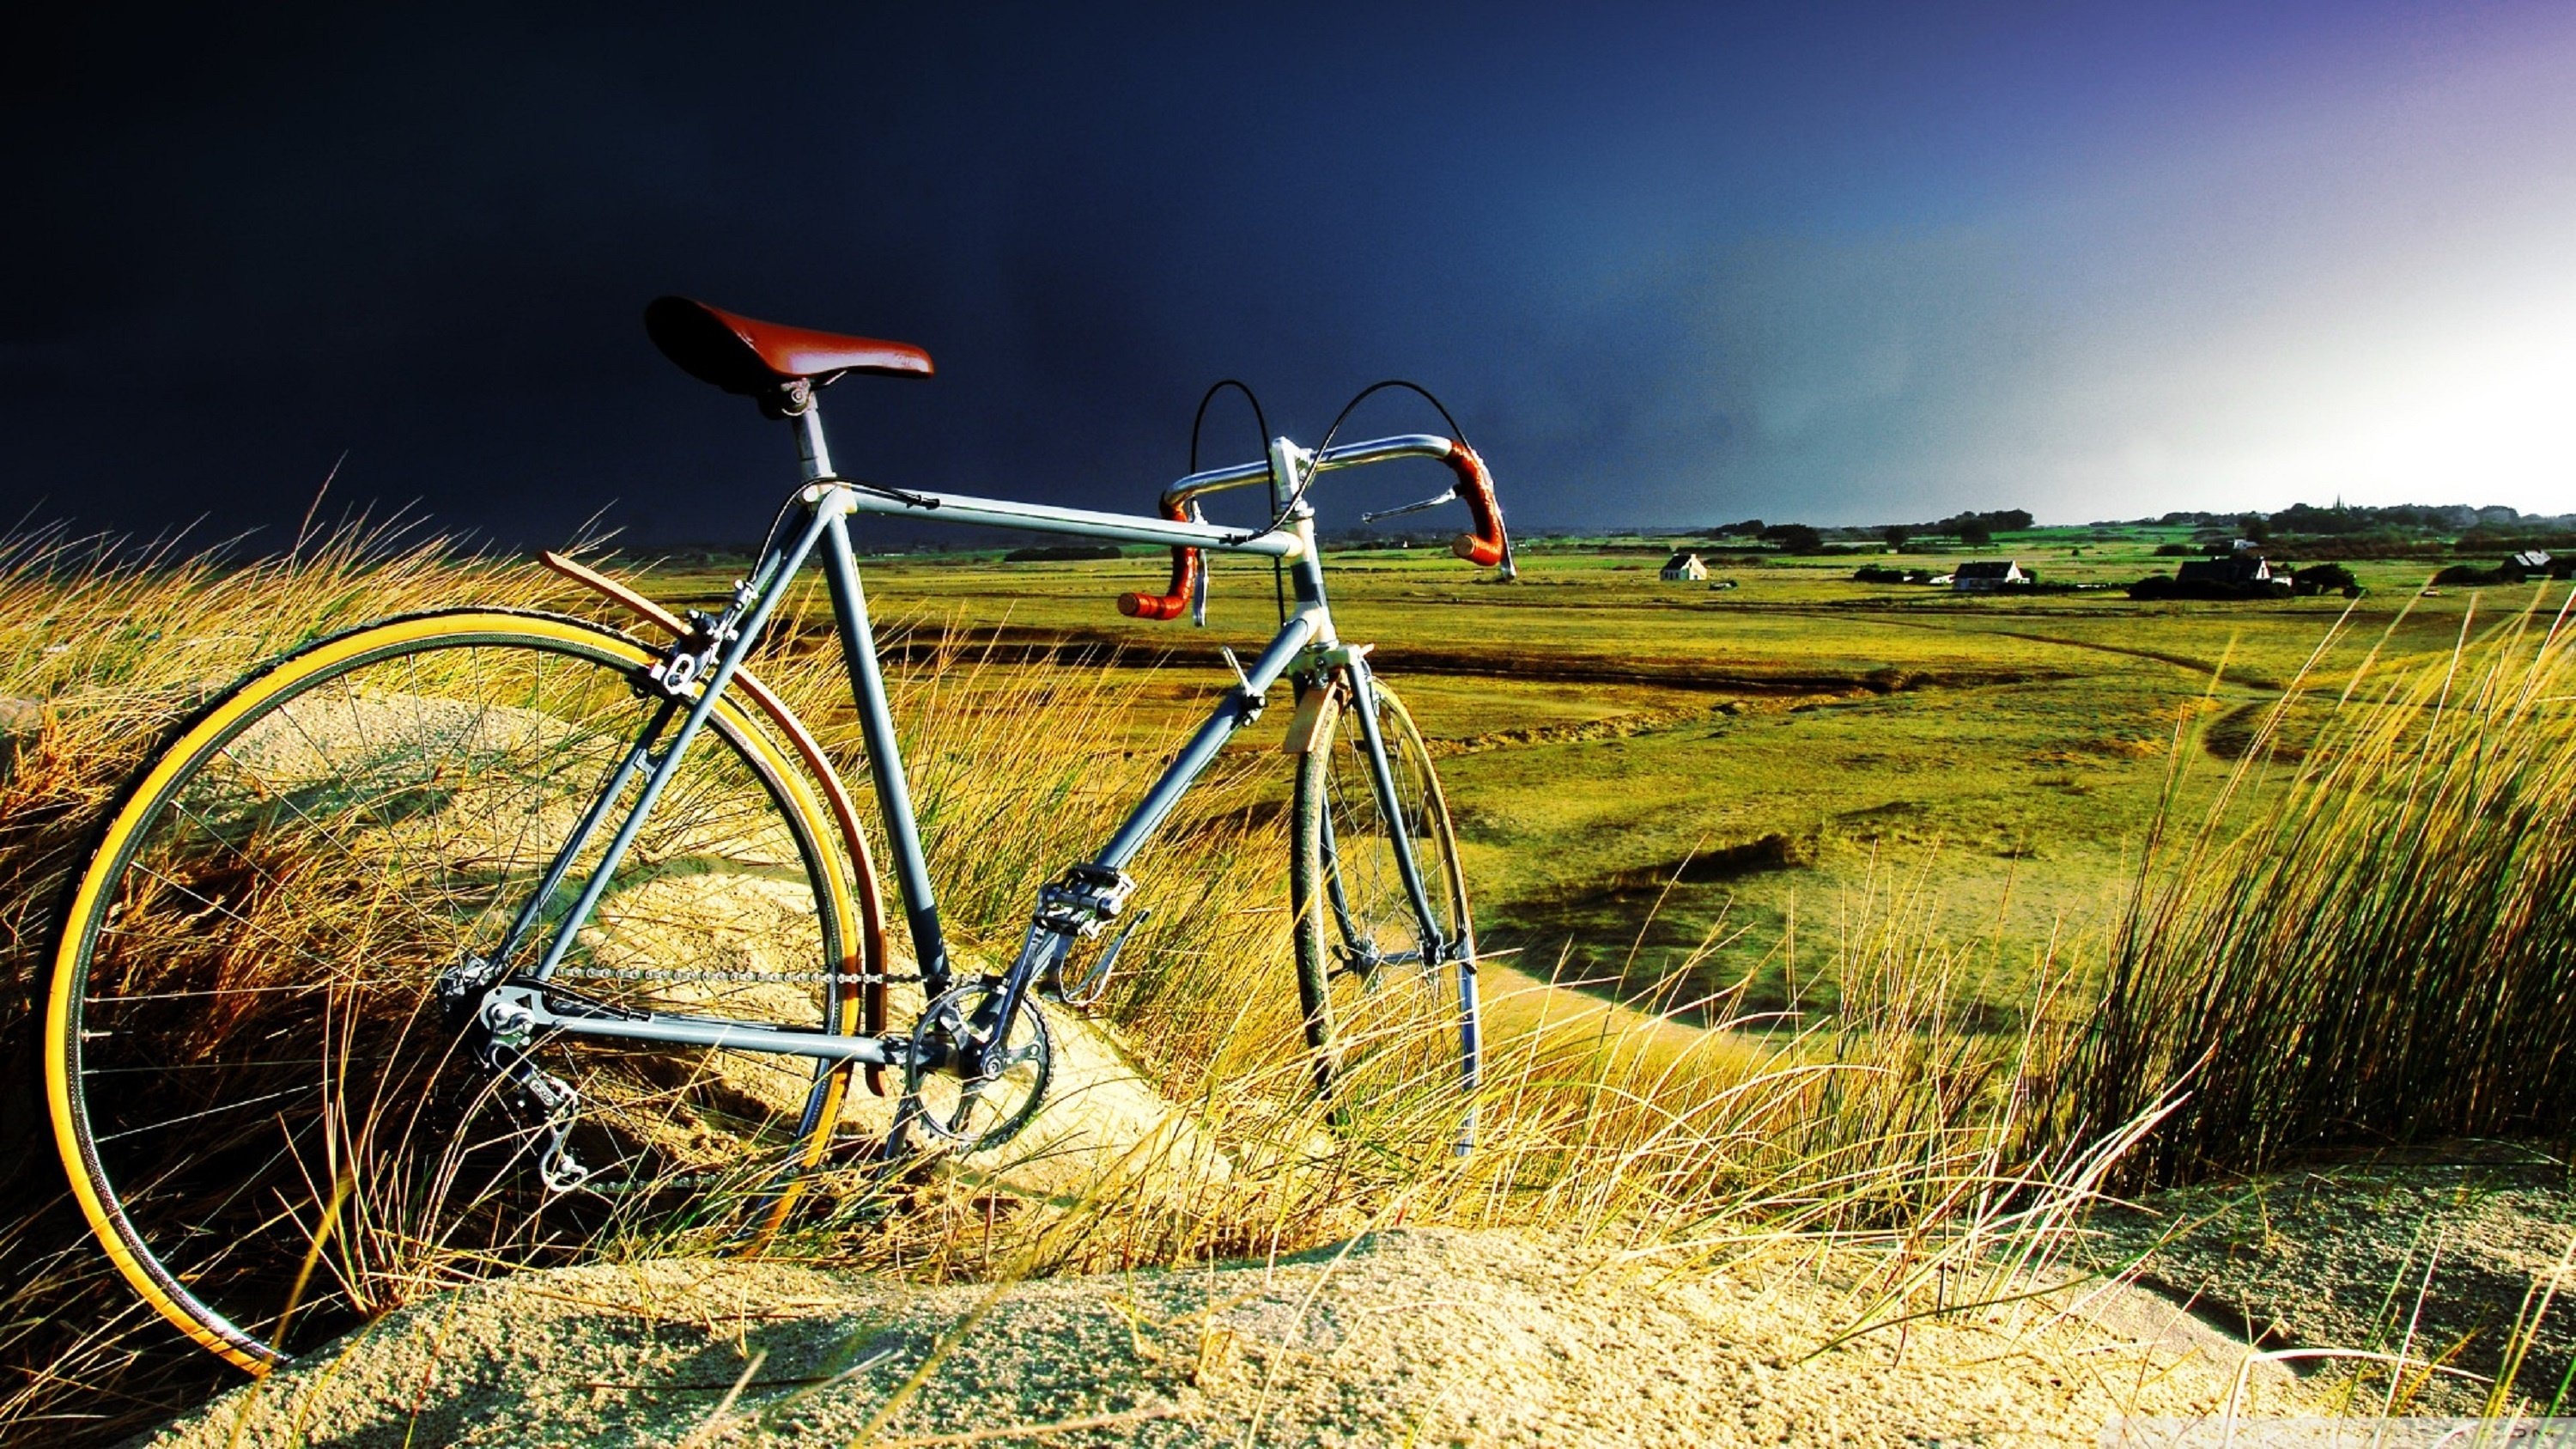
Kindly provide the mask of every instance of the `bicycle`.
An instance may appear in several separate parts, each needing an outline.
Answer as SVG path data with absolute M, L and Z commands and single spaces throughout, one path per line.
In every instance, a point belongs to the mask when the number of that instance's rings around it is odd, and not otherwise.
M 1416 457 L 1448 465 L 1452 486 L 1401 513 L 1462 499 L 1473 519 L 1454 552 L 1509 576 L 1512 551 L 1486 467 L 1461 438 L 1421 434 L 1310 449 L 1273 437 L 1262 460 L 1181 477 L 1152 517 L 899 489 L 834 472 L 815 394 L 844 375 L 928 376 L 920 348 L 769 324 L 670 297 L 647 308 L 647 332 L 673 362 L 794 429 L 800 479 L 721 612 L 676 617 L 579 564 L 547 561 L 671 636 L 658 645 L 570 615 L 470 607 L 389 619 L 313 643 L 252 673 L 182 726 L 115 804 L 62 912 L 48 987 L 43 1066 L 56 1139 L 79 1207 L 126 1281 L 194 1342 L 256 1374 L 383 1310 L 428 1275 L 566 1260 L 606 1238 L 685 1213 L 765 1239 L 829 1158 L 857 1075 L 896 1104 L 872 1156 L 992 1149 L 1025 1127 L 1045 1099 L 1055 1052 L 1040 997 L 1080 1007 L 1098 999 L 1139 918 L 1127 867 L 1283 678 L 1294 692 L 1291 912 L 1310 1085 L 1335 1103 L 1434 1090 L 1455 1104 L 1457 1151 L 1471 1144 L 1480 1049 L 1474 932 L 1454 834 L 1428 752 L 1404 707 L 1331 621 L 1308 490 L 1323 472 Z M 1235 681 L 1108 841 L 1043 887 L 1009 966 L 970 972 L 951 959 L 899 749 L 848 522 L 867 513 L 1171 547 L 1168 587 L 1119 599 L 1140 621 L 1204 615 L 1208 551 L 1273 559 L 1294 589 L 1276 636 Z M 915 969 L 892 969 L 872 853 L 853 801 L 815 737 L 744 664 L 800 569 L 820 557 Z M 1207 523 L 1201 499 L 1266 483 L 1272 519 L 1253 529 Z M 921 1005 L 908 1025 L 889 1022 L 896 986 Z

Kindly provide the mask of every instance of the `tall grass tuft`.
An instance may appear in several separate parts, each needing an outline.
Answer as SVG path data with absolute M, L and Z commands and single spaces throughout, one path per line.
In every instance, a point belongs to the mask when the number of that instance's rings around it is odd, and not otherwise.
M 260 661 L 373 618 L 470 601 L 534 607 L 553 590 L 536 570 L 460 551 L 454 542 L 401 520 L 352 523 L 301 538 L 287 554 L 259 555 L 40 529 L 0 538 L 0 697 L 29 702 L 0 761 L 0 1056 L 11 1068 L 0 1102 L 0 1192 L 11 1206 L 0 1239 L 9 1290 L 0 1299 L 0 1438 L 50 1443 L 113 1442 L 230 1377 L 207 1356 L 175 1346 L 159 1318 L 124 1286 L 71 1211 L 42 1107 L 33 1036 L 43 957 L 66 876 L 78 867 L 99 814 L 171 729 Z
M 2189 1096 L 2129 1164 L 2132 1175 L 2159 1184 L 2266 1165 L 2307 1147 L 2469 1135 L 2564 1137 L 2576 1097 L 2576 691 L 2568 613 L 2542 613 L 2533 605 L 2481 626 L 2472 608 L 2450 653 L 2429 665 L 2385 666 L 2375 646 L 2347 668 L 2326 666 L 2352 643 L 2338 634 L 2266 716 L 2197 828 L 2169 819 L 2148 856 L 2114 946 L 2104 998 L 2063 1109 L 2095 1124 L 2125 1120 L 2182 1080 Z

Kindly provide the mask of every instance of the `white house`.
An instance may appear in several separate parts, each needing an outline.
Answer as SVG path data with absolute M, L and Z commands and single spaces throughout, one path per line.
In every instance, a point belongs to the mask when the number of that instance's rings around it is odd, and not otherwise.
M 1668 582 L 1705 581 L 1709 572 L 1697 552 L 1675 552 L 1660 569 L 1660 579 Z
M 2265 558 L 2239 551 L 2226 558 L 2189 562 L 2178 566 L 2175 576 L 2178 582 L 2242 586 L 2272 582 L 2275 577 Z
M 1959 564 L 1951 576 L 1951 586 L 1958 591 L 1992 591 L 2025 584 L 2030 580 L 2019 567 L 2017 561 L 1973 561 Z

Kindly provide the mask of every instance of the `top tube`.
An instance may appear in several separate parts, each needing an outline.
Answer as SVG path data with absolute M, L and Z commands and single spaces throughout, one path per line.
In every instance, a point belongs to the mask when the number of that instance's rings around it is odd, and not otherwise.
M 807 496 L 818 503 L 831 493 L 840 494 L 848 511 L 922 517 L 977 526 L 1011 528 L 1132 543 L 1155 544 L 1286 558 L 1298 557 L 1305 547 L 1295 533 L 1284 529 L 1264 532 L 1199 523 L 963 495 L 915 491 L 911 495 L 928 505 L 819 483 Z
M 967 495 L 914 491 L 906 498 L 842 488 L 827 480 L 813 484 L 806 497 L 817 504 L 836 493 L 850 512 L 933 517 L 946 522 L 1282 558 L 1298 558 L 1306 546 L 1290 528 L 1262 531 L 1225 527 L 1182 519 L 1097 511 Z M 1446 459 L 1455 451 L 1451 439 L 1417 433 L 1336 447 L 1317 457 L 1289 444 L 1300 461 L 1310 460 L 1316 473 L 1411 457 Z M 1266 461 L 1193 474 L 1176 482 L 1162 494 L 1166 511 L 1181 512 L 1190 501 L 1206 494 L 1267 481 L 1272 473 Z

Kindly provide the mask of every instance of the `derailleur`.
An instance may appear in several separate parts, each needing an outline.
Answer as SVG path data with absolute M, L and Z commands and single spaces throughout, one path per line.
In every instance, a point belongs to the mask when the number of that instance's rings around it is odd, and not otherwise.
M 524 1050 L 500 1046 L 496 1067 L 511 1083 L 525 1103 L 541 1116 L 545 1145 L 538 1162 L 539 1177 L 550 1194 L 561 1195 L 578 1189 L 591 1177 L 591 1170 L 574 1156 L 569 1143 L 570 1132 L 580 1113 L 581 1096 L 569 1083 L 538 1066 Z
M 545 1145 L 538 1162 L 539 1177 L 550 1194 L 561 1195 L 580 1188 L 592 1172 L 574 1156 L 568 1139 L 581 1110 L 581 1095 L 570 1083 L 539 1066 L 530 1051 L 536 1019 L 525 1005 L 491 989 L 501 972 L 479 958 L 471 957 L 442 975 L 436 988 L 443 1014 L 480 1068 L 504 1079 L 519 1104 L 539 1118 Z

